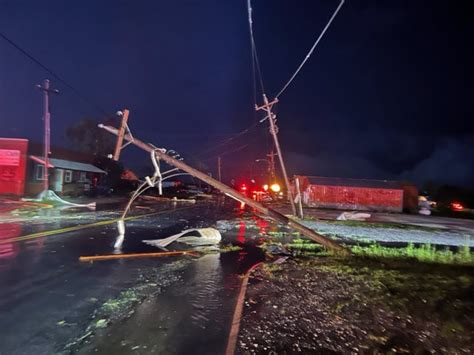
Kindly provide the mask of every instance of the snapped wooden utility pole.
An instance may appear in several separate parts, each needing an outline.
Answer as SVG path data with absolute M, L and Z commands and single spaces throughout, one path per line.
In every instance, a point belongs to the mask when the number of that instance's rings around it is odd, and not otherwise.
M 256 106 L 256 111 L 263 110 L 267 112 L 267 118 L 270 124 L 270 134 L 272 135 L 275 147 L 279 160 L 285 184 L 287 191 L 288 199 L 289 199 L 293 215 L 297 216 L 297 213 L 288 178 L 285 165 L 278 138 L 277 133 L 277 127 L 275 121 L 276 115 L 272 111 L 272 106 L 278 102 L 278 98 L 269 103 L 267 96 L 263 94 L 264 105 L 260 106 Z
M 294 220 L 289 218 L 284 215 L 253 200 L 239 193 L 235 190 L 200 171 L 191 167 L 182 161 L 175 159 L 151 144 L 143 142 L 127 133 L 126 132 L 124 139 L 145 151 L 150 153 L 154 152 L 157 157 L 168 164 L 177 168 L 206 183 L 235 199 L 248 205 L 263 214 L 269 217 L 277 222 L 281 223 L 298 231 L 305 236 L 324 246 L 329 249 L 339 252 L 343 254 L 348 254 L 348 250 L 334 241 L 326 237 L 319 234 Z M 120 131 L 114 127 L 99 124 L 99 127 L 113 134 L 118 136 Z

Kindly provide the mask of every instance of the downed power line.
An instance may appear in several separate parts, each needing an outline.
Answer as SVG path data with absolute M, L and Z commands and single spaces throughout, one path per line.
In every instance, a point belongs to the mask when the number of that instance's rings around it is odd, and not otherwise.
M 161 159 L 168 164 L 186 172 L 192 176 L 199 179 L 224 193 L 229 196 L 237 200 L 245 203 L 259 212 L 274 220 L 298 231 L 305 236 L 324 246 L 329 249 L 345 254 L 349 253 L 346 248 L 334 241 L 324 236 L 317 233 L 311 229 L 294 220 L 289 218 L 284 215 L 253 200 L 242 195 L 232 188 L 216 180 L 204 173 L 191 167 L 182 161 L 175 159 L 151 144 L 143 142 L 127 133 L 123 138 L 127 141 L 147 152 L 156 154 L 157 158 Z M 119 135 L 119 130 L 115 127 L 99 124 L 99 128 L 103 129 L 114 135 Z

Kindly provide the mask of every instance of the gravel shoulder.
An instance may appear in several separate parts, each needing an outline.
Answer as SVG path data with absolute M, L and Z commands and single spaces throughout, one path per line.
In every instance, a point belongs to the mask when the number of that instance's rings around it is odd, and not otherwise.
M 286 354 L 298 352 L 307 353 L 467 353 L 474 354 L 474 302 L 472 298 L 474 291 L 474 268 L 448 265 L 427 264 L 413 261 L 399 260 L 377 260 L 355 257 L 344 259 L 331 257 L 291 258 L 281 265 L 265 264 L 252 274 L 247 292 L 237 347 L 237 354 L 265 353 Z

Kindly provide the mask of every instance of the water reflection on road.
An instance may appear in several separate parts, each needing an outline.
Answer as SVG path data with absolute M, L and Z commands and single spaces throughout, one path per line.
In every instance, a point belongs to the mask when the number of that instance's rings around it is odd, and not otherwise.
M 183 258 L 118 260 L 84 264 L 78 261 L 79 256 L 112 253 L 117 230 L 113 224 L 47 236 L 36 236 L 31 239 L 20 241 L 15 238 L 28 234 L 108 219 L 115 215 L 116 211 L 82 212 L 52 211 L 42 222 L 23 217 L 21 222 L 10 221 L 0 224 L 0 324 L 1 330 L 0 353 L 57 353 L 65 350 L 66 344 L 73 342 L 85 334 L 97 310 L 105 303 L 126 290 L 134 289 L 144 280 L 152 280 L 148 286 L 155 285 L 156 290 L 134 304 L 132 312 L 112 320 L 107 328 L 95 330 L 94 334 L 66 351 L 89 353 L 95 350 L 106 353 L 128 353 L 139 348 L 144 352 L 187 353 L 219 353 L 224 350 L 235 300 L 240 282 L 240 275 L 263 257 L 263 252 L 249 245 L 243 250 L 220 254 L 210 254 L 197 259 Z M 145 245 L 141 240 L 162 238 L 178 232 L 183 229 L 215 225 L 218 219 L 235 217 L 234 213 L 211 204 L 206 204 L 183 210 L 127 221 L 127 230 L 122 252 L 127 253 L 157 251 L 152 247 Z M 223 234 L 224 241 L 236 241 L 235 231 L 228 231 Z M 241 237 L 247 240 L 249 229 Z M 160 211 L 165 206 L 157 206 Z
M 247 270 L 252 265 L 264 257 L 263 253 L 257 248 L 249 248 L 241 251 L 237 251 L 221 254 L 214 254 L 206 255 L 191 263 L 183 272 L 181 281 L 172 285 L 163 293 L 155 297 L 150 298 L 138 305 L 131 317 L 106 329 L 99 331 L 94 339 L 79 351 L 84 354 L 94 352 L 103 353 L 128 354 L 133 350 L 149 353 L 184 354 L 216 354 L 224 352 L 233 312 L 241 280 L 239 275 Z

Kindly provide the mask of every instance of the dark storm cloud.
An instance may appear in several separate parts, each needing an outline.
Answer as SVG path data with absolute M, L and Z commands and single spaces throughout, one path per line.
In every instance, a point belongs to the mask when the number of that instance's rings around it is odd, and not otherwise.
M 472 155 L 465 152 L 471 151 L 474 144 L 474 135 L 462 141 L 450 139 L 439 142 L 439 144 L 428 158 L 421 161 L 413 168 L 402 173 L 401 177 L 421 183 L 429 181 L 440 182 L 455 185 L 462 185 L 470 187 L 474 186 L 474 164 L 472 164 Z
M 337 177 L 367 178 L 388 179 L 392 177 L 382 170 L 378 168 L 370 161 L 360 156 L 356 156 L 349 151 L 337 153 L 328 153 L 322 152 L 311 155 L 290 152 L 286 155 L 288 168 L 296 173 L 318 176 Z
M 474 30 L 469 9 L 470 1 L 412 1 L 348 0 L 315 52 L 300 74 L 283 95 L 277 107 L 282 145 L 287 154 L 290 172 L 353 177 L 393 178 L 404 177 L 415 180 L 472 181 L 474 172 L 463 164 L 469 162 L 473 146 L 474 118 L 474 57 L 470 50 Z M 127 1 L 74 3 L 59 1 L 44 2 L 25 1 L 3 1 L 0 13 L 0 29 L 110 113 L 127 106 L 131 111 L 130 125 L 136 134 L 146 140 L 178 150 L 185 156 L 199 155 L 201 149 L 221 139 L 218 135 L 239 131 L 255 122 L 246 1 L 144 1 L 137 4 Z M 278 1 L 253 1 L 255 35 L 267 93 L 272 97 L 282 86 L 302 60 L 337 5 L 337 0 Z M 38 140 L 41 135 L 41 98 L 33 86 L 46 77 L 44 72 L 4 42 L 0 42 L 0 136 L 23 136 Z M 85 116 L 100 117 L 99 113 L 54 80 L 52 84 L 62 90 L 62 94 L 52 100 L 52 118 L 53 144 L 66 144 L 64 129 Z M 249 169 L 254 159 L 264 157 L 268 149 L 262 129 L 260 139 L 246 135 L 237 144 L 249 144 L 249 148 L 234 156 L 226 156 L 226 172 L 230 176 Z M 436 169 L 437 164 L 456 164 L 457 169 Z

